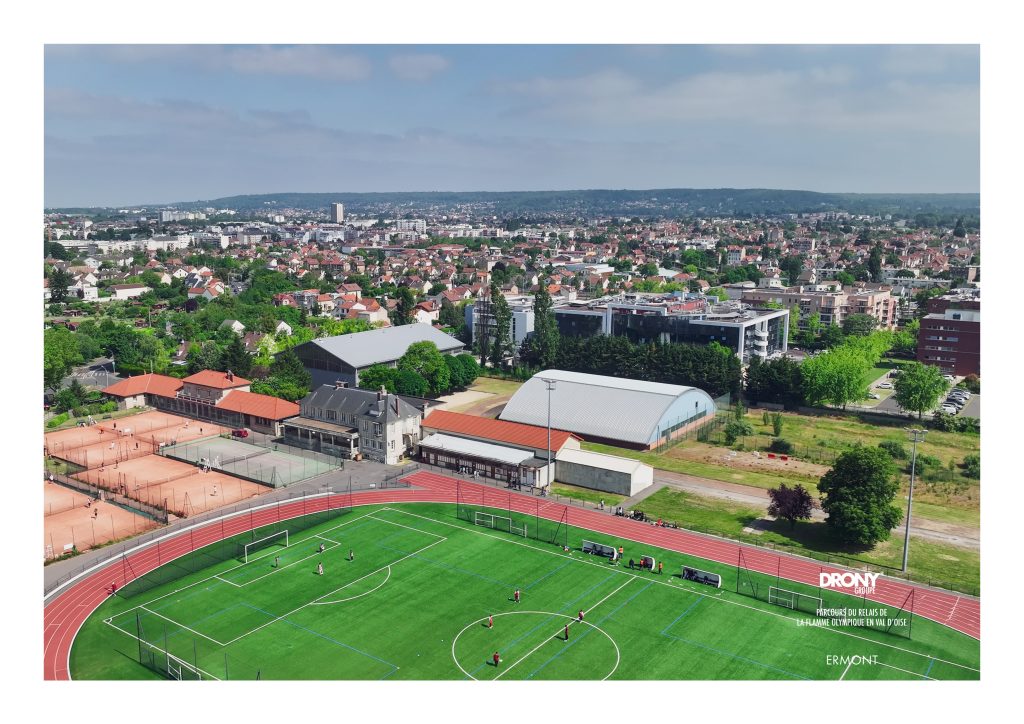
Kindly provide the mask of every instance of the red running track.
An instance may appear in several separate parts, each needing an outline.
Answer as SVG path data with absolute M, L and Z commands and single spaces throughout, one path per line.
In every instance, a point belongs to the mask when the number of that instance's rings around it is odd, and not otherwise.
M 190 551 L 259 526 L 323 510 L 338 503 L 355 506 L 407 502 L 455 502 L 457 490 L 463 502 L 505 508 L 558 521 L 566 514 L 566 506 L 523 494 L 507 492 L 422 470 L 405 479 L 422 489 L 381 490 L 290 501 L 238 513 L 169 535 L 158 545 L 146 545 L 127 557 L 132 577 L 140 576 Z M 660 528 L 593 511 L 569 507 L 567 518 L 571 525 L 735 566 L 741 547 L 747 568 L 817 587 L 819 573 L 844 570 L 731 542 L 701 536 L 679 529 Z M 95 570 L 70 583 L 44 607 L 44 680 L 70 680 L 69 660 L 73 639 L 88 616 L 106 599 L 112 581 L 124 586 L 126 566 L 119 557 L 99 564 Z M 911 590 L 915 591 L 913 612 L 976 638 L 980 636 L 980 601 L 880 577 L 874 595 L 868 599 L 893 606 L 901 606 Z

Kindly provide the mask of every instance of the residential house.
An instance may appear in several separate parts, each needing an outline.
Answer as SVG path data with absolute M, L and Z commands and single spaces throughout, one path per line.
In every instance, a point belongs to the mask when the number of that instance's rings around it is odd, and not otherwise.
M 329 454 L 350 458 L 365 458 L 392 465 L 413 454 L 420 437 L 420 428 L 426 405 L 418 408 L 404 398 L 384 390 L 376 391 L 352 388 L 341 382 L 332 385 L 321 385 L 300 401 L 300 415 L 283 421 L 284 440 L 289 444 Z

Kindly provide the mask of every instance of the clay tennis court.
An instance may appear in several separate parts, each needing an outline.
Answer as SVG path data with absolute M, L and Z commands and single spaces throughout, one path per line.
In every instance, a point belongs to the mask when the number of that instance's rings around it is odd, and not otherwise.
M 162 442 L 169 444 L 230 431 L 226 427 L 159 412 L 153 411 L 114 420 L 104 420 L 96 424 L 47 432 L 45 436 L 45 451 L 54 457 L 88 467 L 96 467 L 115 462 L 118 455 L 130 451 L 141 450 L 148 446 L 151 451 Z
M 93 425 L 51 432 L 45 435 L 45 451 L 51 455 L 88 469 L 108 466 L 154 453 L 161 443 L 171 444 L 230 431 L 216 424 L 199 422 L 175 415 L 155 411 L 151 411 L 115 420 L 109 420 Z
M 178 516 L 193 515 L 254 496 L 266 491 L 266 487 L 215 471 L 204 472 L 196 465 L 151 454 L 145 456 L 79 472 L 73 477 L 88 483 L 167 510 Z
M 131 512 L 113 504 L 95 501 L 86 495 L 44 480 L 44 558 L 50 558 L 61 555 L 73 546 L 82 551 L 115 540 L 142 533 L 159 526 L 154 520 Z

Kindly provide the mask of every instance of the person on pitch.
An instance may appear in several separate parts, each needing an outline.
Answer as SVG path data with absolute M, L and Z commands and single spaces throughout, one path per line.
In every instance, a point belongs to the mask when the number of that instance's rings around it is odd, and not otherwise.
M 582 623 L 584 620 L 584 613 L 582 609 L 580 609 L 578 613 L 578 621 Z
M 520 601 L 520 589 L 516 588 L 514 592 L 514 601 L 517 605 Z
M 565 624 L 564 631 L 564 641 L 568 642 L 569 638 L 569 631 L 568 624 Z
M 493 628 L 493 615 L 489 615 L 488 620 L 488 628 Z
M 495 651 L 492 657 L 493 661 L 493 665 L 497 668 L 499 666 L 500 660 L 500 656 L 498 651 Z
M 323 542 L 321 542 L 318 549 L 318 553 L 323 553 L 325 549 L 325 546 Z
M 323 565 L 321 561 L 317 566 L 317 571 L 318 575 L 322 576 L 324 574 Z

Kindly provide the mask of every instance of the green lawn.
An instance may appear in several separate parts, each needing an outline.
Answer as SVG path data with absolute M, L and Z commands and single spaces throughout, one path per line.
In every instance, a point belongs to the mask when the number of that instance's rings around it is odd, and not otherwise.
M 626 496 L 618 495 L 556 482 L 551 485 L 552 492 L 559 496 L 570 498 L 596 504 L 603 500 L 607 507 L 617 506 L 621 502 L 626 499 Z
M 862 382 L 866 387 L 870 387 L 873 383 L 879 380 L 886 375 L 893 369 L 900 366 L 887 360 L 883 360 L 865 372 L 862 378 Z
M 979 679 L 979 642 L 921 617 L 913 617 L 912 637 L 870 629 L 803 626 L 809 615 L 735 592 L 741 582 L 765 592 L 777 579 L 744 572 L 738 580 L 733 567 L 575 529 L 549 525 L 559 546 L 458 520 L 451 505 L 412 504 L 357 508 L 300 532 L 293 521 L 287 548 L 277 535 L 252 551 L 247 563 L 204 548 L 153 574 L 152 586 L 134 583 L 103 603 L 85 624 L 74 642 L 70 663 L 73 679 L 158 679 L 148 666 L 208 678 L 415 680 L 718 679 Z M 652 555 L 665 563 L 664 575 L 634 571 L 578 551 L 583 537 L 626 547 L 626 556 Z M 719 590 L 680 579 L 678 573 L 684 564 L 721 574 L 724 585 Z M 825 654 L 877 656 L 878 664 L 852 667 L 829 662 Z M 514 514 L 514 524 L 537 532 L 533 517 Z M 862 605 L 861 599 L 831 593 L 846 606 Z M 521 604 L 511 600 L 515 588 L 522 589 Z M 490 662 L 495 650 L 502 656 L 498 667 Z M 503 511 L 491 510 L 496 527 Z M 585 622 L 575 621 L 579 610 L 585 611 Z M 563 541 L 575 550 L 565 554 Z
M 744 532 L 744 528 L 766 515 L 766 509 L 734 503 L 724 500 L 696 495 L 666 487 L 634 506 L 652 517 L 676 523 L 685 528 L 721 535 L 762 545 L 775 545 L 784 550 L 823 559 L 839 556 L 874 565 L 898 568 L 902 562 L 902 536 L 895 535 L 869 550 L 852 549 L 834 540 L 827 525 L 820 521 L 798 522 L 794 528 L 787 521 L 773 521 L 760 534 Z M 938 584 L 976 594 L 980 586 L 980 555 L 978 551 L 912 537 L 909 559 L 911 577 L 916 581 Z

